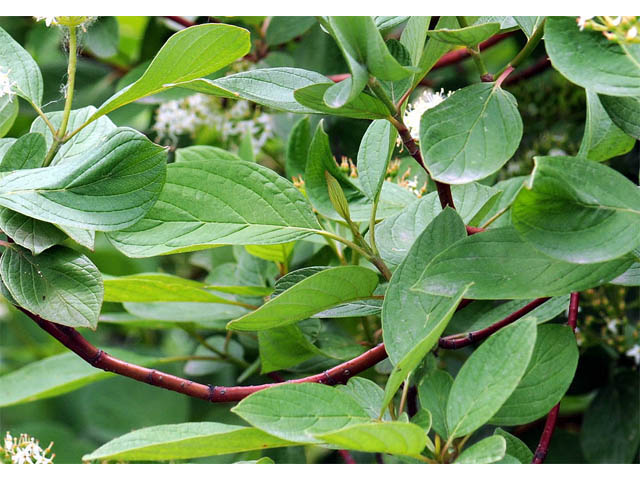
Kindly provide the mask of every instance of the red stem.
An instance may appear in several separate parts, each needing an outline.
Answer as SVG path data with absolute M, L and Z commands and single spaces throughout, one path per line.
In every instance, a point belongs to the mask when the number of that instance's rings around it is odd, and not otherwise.
M 183 17 L 179 16 L 166 16 L 164 17 L 175 22 L 186 28 L 190 27 L 195 25 L 195 23 L 188 20 Z
M 345 464 L 357 464 L 357 463 L 352 456 L 349 451 L 345 450 L 338 450 L 338 452 L 342 458 Z
M 548 452 L 549 446 L 556 424 L 559 412 L 560 402 L 552 408 L 547 417 L 543 431 L 532 461 L 531 464 L 539 464 L 543 463 Z M 568 325 L 572 328 L 575 334 L 579 303 L 579 292 L 575 292 L 571 293 L 568 320 Z
M 229 387 L 205 385 L 159 371 L 122 361 L 95 347 L 73 328 L 49 322 L 23 308 L 18 306 L 19 309 L 33 320 L 43 329 L 84 360 L 96 368 L 131 378 L 135 380 L 215 403 L 239 401 L 257 391 L 272 387 L 281 384 L 277 383 L 249 386 L 241 386 Z M 342 383 L 346 383 L 348 379 L 378 363 L 387 357 L 384 344 L 380 344 L 361 355 L 319 374 L 289 381 L 288 383 L 303 383 L 310 382 L 331 385 Z
M 515 312 L 506 317 L 502 320 L 491 325 L 483 329 L 471 332 L 444 337 L 439 340 L 438 347 L 445 349 L 457 349 L 465 347 L 475 342 L 486 338 L 505 326 L 510 324 L 519 319 L 537 307 L 549 300 L 550 296 L 536 299 Z

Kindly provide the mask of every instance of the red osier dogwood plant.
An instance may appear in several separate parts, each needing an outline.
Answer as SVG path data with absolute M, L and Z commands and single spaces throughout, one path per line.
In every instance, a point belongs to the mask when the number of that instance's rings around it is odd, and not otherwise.
M 254 452 L 248 459 L 269 464 L 271 449 L 306 446 L 338 451 L 343 460 L 425 463 L 542 463 L 547 455 L 562 401 L 574 378 L 580 355 L 576 341 L 580 292 L 607 284 L 638 286 L 640 263 L 640 191 L 635 183 L 603 162 L 631 151 L 640 135 L 640 19 L 636 17 L 267 17 L 250 26 L 256 34 L 253 45 L 247 28 L 219 22 L 195 24 L 181 17 L 168 17 L 177 31 L 144 63 L 124 75 L 118 91 L 97 106 L 77 107 L 78 52 L 98 52 L 91 30 L 107 26 L 86 17 L 48 17 L 69 50 L 63 110 L 50 112 L 43 103 L 43 78 L 39 64 L 10 34 L 0 28 L 0 134 L 10 131 L 21 103 L 35 112 L 35 120 L 20 138 L 0 138 L 1 292 L 12 305 L 71 352 L 41 360 L 0 377 L 0 405 L 8 406 L 62 394 L 115 374 L 211 403 L 233 403 L 218 421 L 158 424 L 119 435 L 83 457 L 85 461 L 162 461 Z M 578 155 L 538 156 L 529 174 L 495 182 L 522 142 L 523 120 L 508 85 L 549 65 L 587 94 L 587 117 Z M 78 330 L 112 328 L 110 324 L 186 332 L 198 345 L 192 355 L 165 358 L 94 345 Z M 98 231 L 122 255 L 132 258 L 189 259 L 207 272 L 187 278 L 160 268 L 127 275 L 104 275 L 90 259 Z M 189 128 L 171 126 L 178 114 L 183 127 L 212 123 L 202 108 L 208 101 L 253 112 L 245 123 L 223 118 L 221 126 L 241 138 L 237 154 L 206 141 L 180 146 Z M 306 32 L 335 51 L 344 73 L 315 71 L 281 59 L 289 43 L 304 42 Z M 452 92 L 423 91 L 427 73 L 467 58 L 478 68 L 473 81 Z M 289 112 L 285 163 L 257 162 L 256 149 L 280 132 L 260 112 Z M 167 101 L 157 112 L 155 141 L 173 139 L 171 149 L 154 143 L 119 112 L 150 102 Z M 335 160 L 347 133 L 334 126 L 337 116 L 364 126 L 354 159 Z M 488 69 L 484 50 L 516 34 L 523 42 L 494 72 Z M 625 436 L 624 462 L 633 460 L 640 443 L 636 390 Z M 519 440 L 513 427 L 545 421 L 536 450 Z M 393 181 L 401 156 L 427 181 L 407 176 Z M 546 50 L 542 63 L 523 68 L 533 52 Z M 160 364 L 187 362 L 183 370 L 160 371 Z M 127 410 L 128 397 L 110 399 Z M 206 380 L 231 379 L 225 387 Z M 306 49 L 307 57 L 324 54 Z

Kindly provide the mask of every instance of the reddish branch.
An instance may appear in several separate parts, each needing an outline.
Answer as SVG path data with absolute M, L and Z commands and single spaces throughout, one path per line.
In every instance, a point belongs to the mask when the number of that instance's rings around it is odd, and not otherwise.
M 349 451 L 345 450 L 338 450 L 338 452 L 342 458 L 345 464 L 355 464 L 357 463 Z
M 166 18 L 176 23 L 177 23 L 186 28 L 190 27 L 195 25 L 195 23 L 183 17 L 179 16 L 165 16 L 165 19 Z
M 543 463 L 548 452 L 550 442 L 555 429 L 556 424 L 559 412 L 560 402 L 552 408 L 547 417 L 543 431 L 532 461 L 533 464 L 539 464 Z M 568 320 L 568 324 L 573 330 L 575 333 L 577 322 L 577 318 L 579 303 L 579 293 L 577 292 L 571 293 Z
M 458 349 L 469 345 L 474 342 L 487 338 L 498 330 L 514 322 L 544 303 L 550 299 L 550 297 L 543 297 L 535 300 L 509 315 L 502 320 L 491 325 L 483 329 L 471 332 L 444 337 L 439 340 L 438 347 L 445 349 Z
M 52 323 L 18 306 L 19 309 L 33 320 L 43 329 L 84 360 L 96 368 L 115 373 L 139 381 L 214 403 L 239 401 L 257 391 L 272 387 L 281 383 L 274 383 L 250 386 L 240 386 L 230 387 L 205 385 L 159 371 L 126 362 L 112 356 L 88 342 L 84 337 L 73 328 Z M 361 355 L 319 374 L 290 381 L 287 383 L 323 383 L 328 385 L 343 384 L 350 378 L 378 363 L 388 356 L 382 343 Z

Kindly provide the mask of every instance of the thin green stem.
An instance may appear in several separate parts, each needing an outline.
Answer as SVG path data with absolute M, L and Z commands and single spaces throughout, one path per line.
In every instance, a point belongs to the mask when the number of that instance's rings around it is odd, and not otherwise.
M 501 216 L 505 213 L 510 209 L 511 205 L 508 205 L 500 210 L 483 224 L 480 228 L 485 229 Z
M 411 374 L 409 374 L 406 378 L 404 384 L 401 397 L 400 403 L 398 409 L 398 413 L 401 414 L 404 410 L 408 394 Z
M 369 231 L 370 246 L 372 251 L 375 256 L 379 256 L 379 252 L 376 245 L 375 234 L 376 214 L 379 201 L 379 194 L 373 202 L 370 220 Z
M 467 51 L 472 58 L 479 72 L 482 81 L 491 81 L 488 71 L 484 62 L 482 58 L 480 50 L 478 45 L 467 46 Z M 457 20 L 461 28 L 469 27 L 465 17 L 461 16 L 456 16 Z
M 362 248 L 349 240 L 334 233 L 324 230 L 319 230 L 314 232 L 326 238 L 332 239 L 341 243 L 347 246 L 369 260 L 371 259 L 370 253 L 366 251 Z
M 49 119 L 40 108 L 34 102 L 29 99 L 28 100 L 29 102 L 32 107 L 40 117 L 45 123 L 51 132 L 55 139 L 57 132 L 55 128 Z
M 377 79 L 371 78 L 368 84 L 373 93 L 377 96 L 376 97 L 382 101 L 388 109 L 392 116 L 396 116 L 398 113 L 396 106 L 387 94 L 380 84 Z
M 542 38 L 544 32 L 545 18 L 536 29 L 520 52 L 505 67 L 495 74 L 496 78 L 501 76 L 510 66 L 513 69 L 517 68 L 524 60 L 530 56 Z
M 74 93 L 77 64 L 77 31 L 74 25 L 69 28 L 69 59 L 67 72 L 68 76 L 66 90 L 66 99 L 61 124 L 59 130 L 54 135 L 54 140 L 47 154 L 43 163 L 43 167 L 49 166 L 59 148 L 66 140 L 64 140 L 70 116 Z

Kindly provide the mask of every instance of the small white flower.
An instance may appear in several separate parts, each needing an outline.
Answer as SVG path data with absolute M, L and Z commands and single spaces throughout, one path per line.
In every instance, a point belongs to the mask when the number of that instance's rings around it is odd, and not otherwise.
M 632 357 L 637 365 L 640 365 L 640 345 L 636 344 L 624 354 L 627 356 Z
M 17 83 L 11 81 L 9 77 L 11 70 L 9 69 L 4 70 L 4 67 L 0 66 L 0 99 L 6 95 L 10 98 L 16 93 L 13 88 Z
M 438 92 L 434 92 L 433 90 L 427 90 L 413 103 L 408 104 L 407 108 L 404 114 L 404 122 L 413 137 L 416 138 L 419 136 L 420 122 L 422 115 L 428 110 L 443 102 L 453 92 L 444 93 L 444 89 L 442 89 Z
M 611 23 L 615 26 L 619 25 L 621 23 L 622 17 L 623 16 L 618 16 L 613 19 Z
M 607 322 L 607 329 L 614 334 L 615 334 L 619 333 L 617 331 L 618 319 L 612 319 Z
M 628 31 L 626 35 L 626 39 L 630 40 L 635 38 L 638 34 L 638 29 L 635 25 L 628 30 Z
M 39 16 L 35 16 L 36 21 L 40 21 L 44 20 L 47 27 L 49 27 L 52 25 L 57 25 L 57 17 L 53 16 L 47 16 L 43 17 Z
M 584 29 L 586 22 L 592 18 L 594 17 L 592 16 L 585 17 L 581 16 L 582 17 L 579 17 L 577 21 L 578 25 L 579 26 L 581 31 Z

